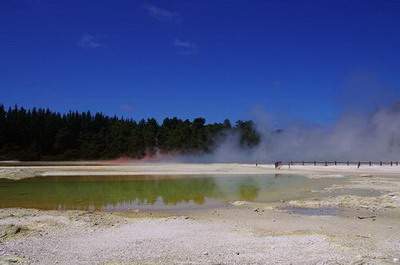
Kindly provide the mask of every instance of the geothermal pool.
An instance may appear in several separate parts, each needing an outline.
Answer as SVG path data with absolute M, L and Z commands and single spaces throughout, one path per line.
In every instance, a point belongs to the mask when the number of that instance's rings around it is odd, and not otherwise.
M 48 210 L 63 209 L 119 211 L 139 209 L 159 210 L 166 209 L 192 209 L 222 206 L 234 201 L 272 202 L 297 199 L 308 197 L 318 197 L 323 189 L 333 184 L 339 184 L 345 182 L 348 178 L 334 178 L 312 179 L 299 175 L 265 175 L 247 176 L 243 175 L 227 176 L 204 176 L 88 176 L 40 177 L 18 180 L 0 179 L 0 208 L 16 207 L 44 209 Z

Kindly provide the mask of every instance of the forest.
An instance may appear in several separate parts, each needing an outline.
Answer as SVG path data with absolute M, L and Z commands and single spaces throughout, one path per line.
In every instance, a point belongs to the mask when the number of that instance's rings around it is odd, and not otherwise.
M 230 135 L 237 135 L 238 143 L 244 148 L 252 148 L 260 143 L 260 135 L 256 132 L 253 120 L 243 121 L 239 120 L 233 124 L 227 119 L 220 123 L 207 123 L 202 117 L 191 120 L 174 117 L 164 119 L 160 125 L 155 118 L 142 119 L 138 121 L 114 116 L 112 117 L 99 113 L 71 111 L 63 114 L 42 108 L 36 108 L 28 109 L 17 106 L 7 108 L 0 104 L 0 160 L 15 160 L 28 161 L 87 160 L 114 159 L 122 157 L 137 159 L 154 156 L 156 154 L 203 154 L 212 152 L 216 148 L 218 143 L 223 141 Z

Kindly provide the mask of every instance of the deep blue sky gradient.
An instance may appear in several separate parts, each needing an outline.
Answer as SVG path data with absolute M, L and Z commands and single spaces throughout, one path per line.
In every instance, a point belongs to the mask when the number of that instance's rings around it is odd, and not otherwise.
M 251 118 L 256 109 L 262 109 L 276 117 L 291 118 L 320 123 L 328 123 L 336 119 L 344 109 L 355 106 L 368 107 L 385 99 L 394 100 L 400 96 L 400 1 L 344 1 L 300 1 L 296 0 L 234 1 L 230 0 L 206 1 L 189 0 L 171 1 L 98 0 L 94 1 L 70 0 L 1 0 L 0 8 L 0 104 L 46 107 L 63 112 L 71 109 L 99 111 L 109 114 L 135 118 L 177 116 L 183 118 L 206 117 L 208 121 L 221 121 L 225 118 L 238 119 Z

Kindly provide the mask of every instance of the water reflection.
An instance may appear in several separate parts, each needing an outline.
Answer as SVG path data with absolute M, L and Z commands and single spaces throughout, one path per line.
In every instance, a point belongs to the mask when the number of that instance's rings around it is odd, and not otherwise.
M 239 188 L 240 200 L 250 201 L 254 201 L 257 197 L 259 189 L 259 188 L 254 185 L 250 185 L 244 184 L 242 185 L 240 185 Z
M 306 193 L 310 193 L 311 187 L 317 184 L 304 177 L 283 175 L 276 177 L 271 175 L 263 176 L 220 176 L 172 177 L 163 176 L 153 177 L 137 176 L 133 177 L 125 176 L 53 177 L 36 178 L 13 181 L 0 179 L 0 207 L 18 207 L 48 209 L 105 209 L 109 210 L 147 208 L 172 208 L 176 207 L 208 205 L 236 200 L 257 201 L 271 201 L 301 197 Z

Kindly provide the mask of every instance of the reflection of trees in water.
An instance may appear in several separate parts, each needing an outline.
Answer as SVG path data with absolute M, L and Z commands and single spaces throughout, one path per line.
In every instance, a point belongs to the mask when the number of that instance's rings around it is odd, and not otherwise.
M 47 209 L 56 209 L 60 207 L 67 209 L 88 209 L 90 205 L 96 209 L 101 209 L 105 206 L 124 204 L 133 206 L 147 204 L 152 205 L 158 203 L 169 205 L 173 205 L 190 202 L 198 204 L 203 204 L 207 198 L 224 200 L 225 201 L 240 200 L 253 201 L 257 200 L 268 201 L 291 198 L 306 188 L 309 190 L 311 181 L 304 177 L 281 175 L 277 177 L 268 176 L 200 177 L 170 178 L 145 177 L 139 176 L 132 179 L 126 177 L 116 176 L 94 177 L 57 177 L 26 179 L 17 181 L 8 181 L 0 180 L 0 207 L 25 207 Z M 325 185 L 328 180 L 324 180 Z
M 258 196 L 259 188 L 255 185 L 247 184 L 243 184 L 239 186 L 240 201 L 241 200 L 250 201 L 254 201 L 257 197 Z
M 269 179 L 262 176 L 236 176 L 234 177 L 226 177 L 216 178 L 216 182 L 223 197 L 226 201 L 238 200 L 253 201 L 257 199 L 261 190 L 267 186 L 266 183 Z
M 153 204 L 160 200 L 165 204 L 170 205 L 175 205 L 182 202 L 193 202 L 197 204 L 203 204 L 206 197 L 212 198 L 219 196 L 220 192 L 213 178 L 208 178 L 162 179 L 121 181 L 117 180 L 101 181 L 81 181 L 77 177 L 75 181 L 65 180 L 59 178 L 56 182 L 51 180 L 39 181 L 24 180 L 13 182 L 9 182 L 5 188 L 0 188 L 0 207 L 28 207 L 50 209 L 57 209 L 61 204 L 63 208 L 72 209 L 86 209 L 90 206 L 99 209 L 106 205 L 115 204 L 126 202 L 141 204 Z

